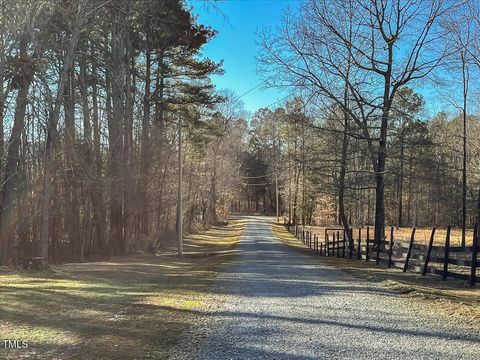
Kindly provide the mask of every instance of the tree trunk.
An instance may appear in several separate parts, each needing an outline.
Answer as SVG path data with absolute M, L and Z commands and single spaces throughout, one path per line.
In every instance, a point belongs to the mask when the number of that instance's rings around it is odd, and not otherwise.
M 102 183 L 102 174 L 103 164 L 101 155 L 99 113 L 97 78 L 97 71 L 95 61 L 92 61 L 92 101 L 93 111 L 92 115 L 93 135 L 93 144 L 94 172 L 93 177 L 95 180 L 95 185 L 92 190 L 92 205 L 94 214 L 93 217 L 93 222 L 95 226 L 96 243 L 95 247 L 102 253 L 106 252 L 105 241 L 105 231 L 106 227 L 105 220 L 105 212 L 103 204 L 104 200 L 104 189 Z M 92 44 L 92 54 L 95 54 L 94 49 Z
M 146 68 L 145 81 L 145 90 L 143 104 L 142 133 L 141 137 L 142 139 L 141 147 L 140 182 L 140 229 L 140 233 L 142 237 L 147 238 L 149 237 L 149 199 L 148 194 L 150 161 L 149 160 L 151 156 L 150 145 L 150 113 L 151 105 L 150 107 L 151 87 L 151 52 L 147 49 L 145 53 L 145 63 Z
M 24 130 L 26 109 L 28 102 L 28 94 L 32 78 L 24 79 L 20 83 L 17 96 L 13 127 L 11 133 L 8 145 L 5 170 L 2 182 L 0 205 L 0 235 L 1 253 L 0 262 L 6 265 L 8 258 L 10 227 L 10 219 L 13 209 L 13 201 L 15 197 L 16 178 L 19 155 L 19 151 L 21 140 L 21 136 Z M 19 51 L 20 58 L 27 59 L 27 43 L 26 34 L 21 38 Z
M 403 133 L 401 137 L 400 140 L 400 164 L 398 188 L 398 218 L 397 227 L 401 228 L 402 226 L 403 228 L 403 187 L 404 165 L 404 140 Z M 402 131 L 403 132 L 403 128 Z
M 375 230 L 374 237 L 376 245 L 377 246 L 383 247 L 383 243 L 385 236 L 385 204 L 384 200 L 385 188 L 385 177 L 386 151 L 387 130 L 390 101 L 386 100 L 384 111 L 382 115 L 380 135 L 377 159 L 376 163 L 375 174 L 376 187 L 375 196 Z
M 133 233 L 133 224 L 135 212 L 135 181 L 133 175 L 134 170 L 132 165 L 133 161 L 133 111 L 135 99 L 136 79 L 133 69 L 134 65 L 133 53 L 131 47 L 130 33 L 126 32 L 125 37 L 125 62 L 126 78 L 124 91 L 125 95 L 125 104 L 123 130 L 124 147 L 123 148 L 123 165 L 122 169 L 123 187 L 123 232 L 122 253 L 125 254 L 129 252 L 131 238 Z M 129 11 L 127 4 L 127 13 Z
M 346 216 L 345 205 L 345 186 L 346 168 L 348 145 L 349 115 L 347 111 L 343 111 L 344 122 L 343 127 L 344 127 L 342 141 L 341 158 L 339 180 L 339 216 L 342 224 L 345 230 L 345 234 L 349 234 L 349 224 L 348 220 Z M 344 91 L 344 100 L 345 104 L 348 104 L 348 88 L 345 84 Z M 347 80 L 348 78 L 349 70 L 347 70 Z
M 122 16 L 118 14 L 121 10 L 116 10 L 117 15 L 112 26 L 111 49 L 111 80 L 110 78 L 112 110 L 109 119 L 109 135 L 110 169 L 109 173 L 110 177 L 110 232 L 109 236 L 110 244 L 110 248 L 114 255 L 120 255 L 123 251 L 124 242 L 122 229 L 123 221 L 123 183 L 121 178 L 122 172 L 122 161 L 123 147 L 122 124 L 124 123 L 125 101 L 125 71 L 124 67 L 125 45 L 120 23 Z
M 462 64 L 463 86 L 463 144 L 462 179 L 462 232 L 461 245 L 464 246 L 466 245 L 466 228 L 467 206 L 467 107 L 468 87 L 469 83 L 468 72 L 466 61 L 464 54 L 462 54 Z
M 79 83 L 82 107 L 83 123 L 83 138 L 81 156 L 83 163 L 81 178 L 85 181 L 85 192 L 87 196 L 83 197 L 83 204 L 84 212 L 82 224 L 83 234 L 81 235 L 82 243 L 88 242 L 86 249 L 80 245 L 80 257 L 82 262 L 85 253 L 94 253 L 98 251 L 97 245 L 93 235 L 93 231 L 95 215 L 95 210 L 93 206 L 95 200 L 95 196 L 92 184 L 87 180 L 95 178 L 95 165 L 93 153 L 92 132 L 91 118 L 87 84 L 89 81 L 88 71 L 85 54 L 79 60 Z M 84 52 L 87 53 L 87 47 L 85 42 L 82 47 Z
M 67 77 L 73 64 L 74 54 L 84 22 L 84 10 L 85 2 L 82 1 L 79 6 L 79 10 L 76 18 L 71 37 L 68 44 L 68 48 L 64 59 L 64 63 L 57 86 L 57 92 L 55 102 L 47 124 L 47 135 L 45 153 L 44 175 L 43 182 L 43 190 L 41 202 L 41 221 L 40 244 L 40 254 L 44 259 L 46 267 L 48 263 L 49 222 L 54 171 L 53 170 L 54 161 L 53 157 L 56 138 L 57 126 L 64 94 Z
M 80 252 L 81 245 L 80 242 L 81 238 L 79 233 L 80 229 L 80 222 L 79 203 L 77 194 L 78 190 L 77 171 L 77 164 L 75 124 L 75 101 L 73 83 L 73 71 L 69 71 L 66 81 L 64 100 L 65 128 L 65 161 L 66 165 L 65 174 L 66 210 L 65 217 L 65 223 L 70 247 L 72 251 L 73 258 L 77 261 L 81 259 Z

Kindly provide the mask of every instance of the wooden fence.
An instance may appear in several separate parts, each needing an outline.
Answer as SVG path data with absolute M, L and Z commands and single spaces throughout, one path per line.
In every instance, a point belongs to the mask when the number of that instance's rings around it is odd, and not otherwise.
M 302 226 L 292 225 L 285 223 L 285 228 L 306 246 L 311 249 L 319 256 L 333 256 L 370 262 L 374 262 L 378 265 L 401 268 L 404 272 L 409 271 L 420 272 L 424 277 L 427 273 L 441 275 L 443 279 L 452 278 L 466 281 L 473 287 L 478 280 L 476 272 L 478 264 L 479 236 L 479 226 L 475 224 L 473 236 L 473 245 L 463 247 L 450 245 L 451 226 L 447 228 L 444 246 L 434 246 L 436 228 L 432 229 L 428 245 L 415 243 L 415 228 L 413 228 L 408 242 L 395 240 L 395 228 L 391 227 L 387 238 L 378 245 L 370 236 L 370 226 L 366 230 L 366 238 L 362 240 L 362 232 L 359 228 L 357 236 L 353 228 L 346 230 L 342 228 L 326 228 L 322 238 L 317 234 L 307 230 Z

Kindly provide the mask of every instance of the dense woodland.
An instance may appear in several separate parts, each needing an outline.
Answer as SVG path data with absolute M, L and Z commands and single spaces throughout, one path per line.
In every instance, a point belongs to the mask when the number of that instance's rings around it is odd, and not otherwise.
M 478 76 L 480 68 L 480 15 L 477 1 L 417 0 L 304 0 L 299 11 L 285 13 L 282 28 L 260 32 L 259 70 L 265 85 L 288 89 L 285 99 L 250 115 L 242 108 L 241 97 L 229 90 L 215 89 L 209 77 L 222 73 L 222 66 L 203 56 L 201 48 L 216 35 L 215 30 L 198 23 L 189 4 L 181 0 L 94 0 L 0 0 L 0 16 L 0 243 L 1 265 L 11 265 L 30 257 L 41 257 L 51 262 L 121 255 L 138 250 L 161 250 L 176 232 L 178 212 L 182 214 L 187 232 L 226 220 L 231 211 L 274 215 L 279 193 L 279 210 L 289 222 L 359 225 L 374 224 L 376 240 L 382 240 L 385 224 L 401 226 L 474 226 L 480 206 L 480 122 L 478 102 Z M 183 170 L 184 208 L 177 209 L 178 135 L 180 118 L 184 135 Z M 203 5 L 216 7 L 215 1 Z
M 210 82 L 209 75 L 221 73 L 220 65 L 202 57 L 199 50 L 216 34 L 214 30 L 197 23 L 188 6 L 182 1 L 100 1 L 80 0 L 0 1 L 0 7 L 0 127 L 1 175 L 2 179 L 0 220 L 1 236 L 1 258 L 3 265 L 36 255 L 54 260 L 82 260 L 88 257 L 125 254 L 132 250 L 161 245 L 163 240 L 176 230 L 176 196 L 178 119 L 182 116 L 185 135 L 185 227 L 192 228 L 221 220 L 225 189 L 231 187 L 234 175 L 228 161 L 237 157 L 235 150 L 242 143 L 245 121 L 239 118 L 232 95 L 218 93 Z
M 253 116 L 254 144 L 265 143 L 265 138 L 270 139 L 270 146 L 253 149 L 269 166 L 264 175 L 273 169 L 280 179 L 284 211 L 288 222 L 341 224 L 345 227 L 375 225 L 375 239 L 379 244 L 384 237 L 386 224 L 398 226 L 456 226 L 464 230 L 462 236 L 465 242 L 465 229 L 477 222 L 480 209 L 479 147 L 480 123 L 478 101 L 478 88 L 480 61 L 480 13 L 478 1 L 449 1 L 305 0 L 298 11 L 286 11 L 282 26 L 274 31 L 264 30 L 259 35 L 263 50 L 258 57 L 259 70 L 268 85 L 291 89 L 296 98 L 274 111 L 260 111 Z M 273 192 L 271 188 L 257 190 L 259 196 Z M 269 151 L 273 151 L 277 160 L 273 161 Z

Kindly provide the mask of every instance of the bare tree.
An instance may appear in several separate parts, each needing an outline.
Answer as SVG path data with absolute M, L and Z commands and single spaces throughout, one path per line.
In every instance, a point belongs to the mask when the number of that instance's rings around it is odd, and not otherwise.
M 421 1 L 401 0 L 391 1 L 367 0 L 349 0 L 347 7 L 344 1 L 330 1 L 308 0 L 299 15 L 287 14 L 286 19 L 278 35 L 264 34 L 261 39 L 264 51 L 260 58 L 261 68 L 272 85 L 277 85 L 307 88 L 313 93 L 328 99 L 346 112 L 359 129 L 369 148 L 375 179 L 376 198 L 375 203 L 375 239 L 378 244 L 384 239 L 385 224 L 385 166 L 387 155 L 387 140 L 389 119 L 393 101 L 399 89 L 409 83 L 426 77 L 449 55 L 448 48 L 439 49 L 438 42 L 445 33 L 438 23 L 457 3 L 448 1 Z M 348 96 L 344 96 L 342 90 L 348 88 Z

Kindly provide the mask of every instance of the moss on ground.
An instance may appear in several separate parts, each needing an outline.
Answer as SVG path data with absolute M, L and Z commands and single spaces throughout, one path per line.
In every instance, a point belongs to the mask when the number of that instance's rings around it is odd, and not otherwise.
M 244 228 L 243 222 L 236 221 L 225 227 L 215 227 L 199 234 L 190 236 L 186 241 L 184 258 L 180 259 L 170 253 L 160 256 L 140 255 L 101 262 L 68 264 L 52 267 L 49 271 L 35 272 L 28 271 L 0 276 L 0 340 L 7 339 L 28 340 L 28 349 L 10 350 L 0 347 L 0 359 L 151 359 L 165 358 L 169 350 L 177 341 L 183 332 L 194 323 L 193 315 L 178 310 L 201 310 L 213 279 L 221 267 L 235 256 L 235 247 Z

